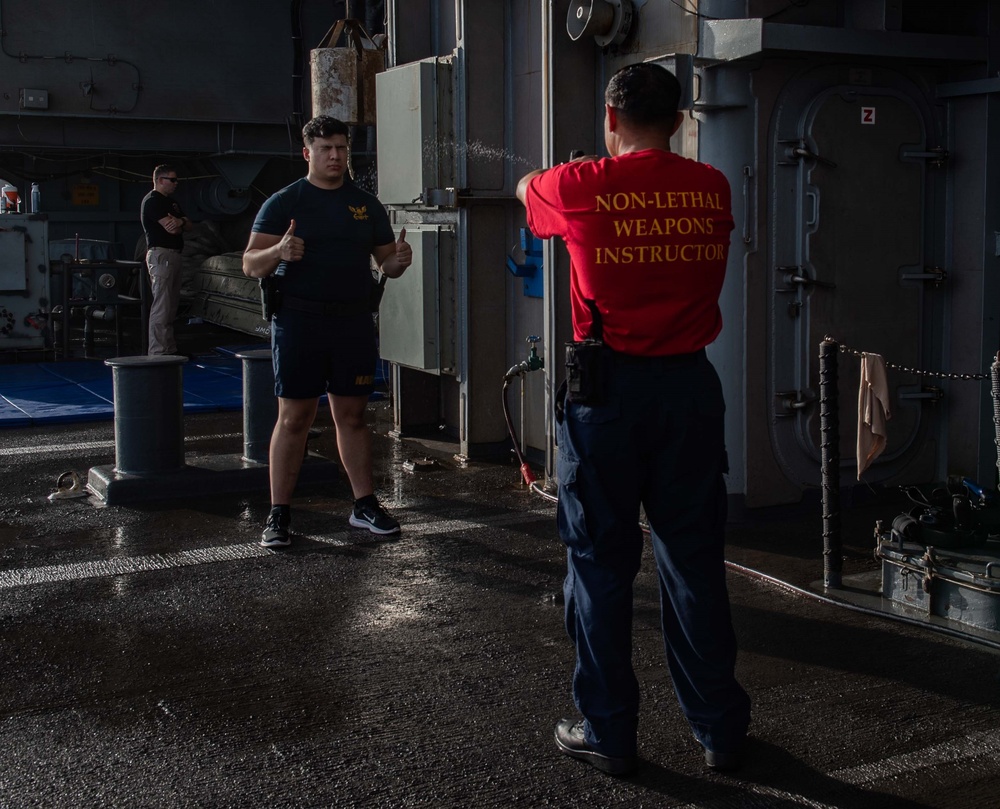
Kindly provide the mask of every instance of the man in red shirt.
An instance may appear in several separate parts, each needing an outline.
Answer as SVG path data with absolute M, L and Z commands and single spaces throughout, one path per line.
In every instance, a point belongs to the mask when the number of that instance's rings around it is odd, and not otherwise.
M 570 285 L 575 344 L 567 350 L 568 389 L 557 396 L 558 530 L 568 549 L 568 572 L 564 586 L 566 627 L 578 655 L 572 691 L 583 719 L 559 721 L 555 741 L 562 752 L 614 775 L 635 770 L 639 691 L 631 660 L 632 588 L 643 550 L 638 507 L 645 508 L 659 575 L 664 643 L 677 698 L 711 768 L 733 770 L 741 763 L 750 716 L 750 699 L 735 678 L 736 642 L 732 626 L 723 555 L 727 497 L 723 474 L 728 471 L 724 437 L 724 403 L 719 379 L 704 350 L 723 328 L 719 304 L 733 226 L 728 182 L 718 169 L 672 154 L 669 141 L 682 122 L 677 78 L 660 66 L 644 63 L 627 66 L 614 74 L 606 90 L 605 140 L 610 159 L 586 158 L 526 175 L 516 188 L 532 232 L 540 238 L 562 237 L 571 257 Z

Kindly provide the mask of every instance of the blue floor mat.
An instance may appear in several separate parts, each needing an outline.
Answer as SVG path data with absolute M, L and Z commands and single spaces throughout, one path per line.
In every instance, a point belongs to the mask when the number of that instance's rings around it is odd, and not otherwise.
M 23 365 L 0 365 L 0 428 L 32 426 L 41 424 L 109 420 L 114 418 L 112 369 L 99 359 Z M 234 357 L 197 357 L 185 364 L 183 371 L 183 399 L 185 412 L 242 410 L 242 362 Z
M 0 365 L 0 429 L 49 424 L 110 420 L 114 418 L 112 369 L 101 360 L 79 360 L 73 361 L 16 365 Z M 183 366 L 183 408 L 185 413 L 242 410 L 243 402 L 242 361 L 234 355 L 240 352 L 216 349 L 216 354 L 192 358 Z M 386 380 L 388 363 L 380 360 L 376 377 L 377 386 Z M 387 392 L 376 390 L 370 400 L 381 400 L 387 398 Z M 321 407 L 326 404 L 324 395 Z

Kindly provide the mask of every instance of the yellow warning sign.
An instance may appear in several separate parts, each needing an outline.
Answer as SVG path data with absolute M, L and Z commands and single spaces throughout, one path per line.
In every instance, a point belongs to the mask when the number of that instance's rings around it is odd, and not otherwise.
M 71 201 L 74 206 L 96 206 L 100 204 L 99 186 L 95 183 L 81 183 L 72 186 L 71 191 Z

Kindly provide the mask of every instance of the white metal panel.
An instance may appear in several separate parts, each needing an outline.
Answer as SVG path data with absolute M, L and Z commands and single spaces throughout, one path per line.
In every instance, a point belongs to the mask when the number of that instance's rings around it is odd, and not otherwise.
M 450 65 L 439 59 L 430 59 L 393 68 L 376 76 L 378 175 L 379 198 L 386 205 L 420 205 L 430 201 L 425 199 L 425 191 L 451 185 L 454 146 L 450 136 L 442 138 L 441 132 L 450 133 L 450 120 L 442 121 L 442 117 L 449 118 L 451 90 Z
M 50 296 L 50 276 L 48 256 L 48 223 L 44 215 L 8 214 L 0 218 L 0 251 L 0 353 L 9 349 L 34 349 L 44 347 L 51 303 Z
M 12 230 L 8 231 L 0 231 L 0 291 L 23 291 L 27 289 L 27 280 L 25 238 L 24 232 Z
M 441 344 L 439 298 L 439 242 L 442 228 L 434 226 L 415 228 L 407 227 L 407 240 L 413 248 L 413 262 L 402 276 L 387 282 L 379 313 L 380 356 L 385 360 L 420 370 L 438 373 L 441 368 Z

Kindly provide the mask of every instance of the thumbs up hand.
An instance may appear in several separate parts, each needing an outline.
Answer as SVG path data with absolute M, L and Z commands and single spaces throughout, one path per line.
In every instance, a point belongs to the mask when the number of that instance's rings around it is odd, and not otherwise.
M 398 265 L 401 270 L 407 268 L 412 262 L 412 247 L 405 241 L 406 229 L 402 228 L 399 236 L 395 243 L 395 252 Z
M 296 222 L 293 218 L 288 229 L 278 244 L 278 248 L 279 254 L 282 260 L 292 262 L 301 260 L 304 254 L 304 241 L 295 235 Z

